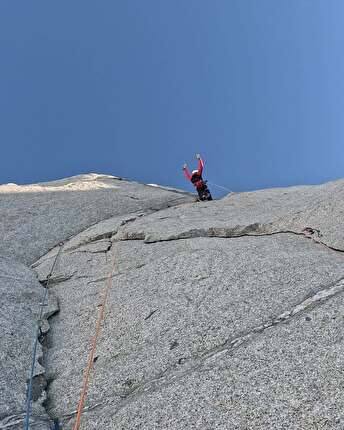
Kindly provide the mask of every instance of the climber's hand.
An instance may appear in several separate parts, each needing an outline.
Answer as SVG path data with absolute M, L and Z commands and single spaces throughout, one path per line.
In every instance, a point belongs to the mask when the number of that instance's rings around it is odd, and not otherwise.
M 182 168 L 184 171 L 187 167 L 187 164 L 184 164 Z
M 196 159 L 200 160 L 199 159 L 201 158 L 200 154 L 196 154 Z

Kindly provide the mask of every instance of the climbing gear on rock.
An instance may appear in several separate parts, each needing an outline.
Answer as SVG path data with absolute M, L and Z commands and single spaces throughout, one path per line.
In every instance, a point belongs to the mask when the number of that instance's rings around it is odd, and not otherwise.
M 316 233 L 318 237 L 322 237 L 322 235 L 319 229 L 317 229 L 309 227 L 306 227 L 301 231 L 307 235 L 314 235 Z

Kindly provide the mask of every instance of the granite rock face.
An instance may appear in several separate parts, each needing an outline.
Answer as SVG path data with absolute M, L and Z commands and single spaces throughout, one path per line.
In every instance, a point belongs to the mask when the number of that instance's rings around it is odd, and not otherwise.
M 0 245 L 0 254 L 30 264 L 35 261 L 58 243 L 98 222 L 116 215 L 135 213 L 139 211 L 148 213 L 195 199 L 187 192 L 172 192 L 162 188 L 149 186 L 128 181 L 110 175 L 89 174 L 82 175 L 47 183 L 19 186 L 12 184 L 0 186 L 0 234 L 3 239 Z
M 344 232 L 343 228 L 344 210 L 344 182 L 341 180 L 318 186 L 291 187 L 284 189 L 274 189 L 236 194 L 232 194 L 226 198 L 218 201 L 205 203 L 201 205 L 189 204 L 187 211 L 185 206 L 178 208 L 172 208 L 162 213 L 157 213 L 148 218 L 129 225 L 122 231 L 120 239 L 129 239 L 133 238 L 144 239 L 146 243 L 193 237 L 234 237 L 250 235 L 260 235 L 287 232 L 311 236 L 315 240 L 339 250 L 344 250 Z
M 0 318 L 1 326 L 0 367 L 0 428 L 22 428 L 23 411 L 26 399 L 26 384 L 31 361 L 31 349 L 33 344 L 35 332 L 35 320 L 39 319 L 38 305 L 43 295 L 43 289 L 33 271 L 21 263 L 9 260 L 0 256 L 0 302 L 1 314 Z M 34 376 L 33 393 L 34 404 L 32 421 L 38 428 L 49 429 L 49 417 L 46 413 L 43 404 L 46 399 L 46 378 L 44 372 L 44 361 L 42 345 L 38 342 L 37 359 Z M 43 313 L 39 321 L 41 329 L 42 337 L 49 330 L 47 319 L 58 311 L 58 305 L 53 293 L 49 291 Z
M 0 294 L 1 306 L 0 325 L 1 329 L 0 358 L 1 373 L 0 380 L 0 429 L 22 429 L 25 412 L 25 405 L 27 382 L 30 372 L 33 343 L 38 332 L 39 336 L 33 386 L 33 405 L 30 425 L 36 429 L 51 429 L 52 421 L 46 412 L 49 401 L 47 390 L 51 382 L 45 371 L 47 354 L 45 353 L 55 341 L 50 337 L 48 320 L 58 311 L 58 302 L 51 287 L 48 293 L 47 306 L 43 307 L 42 318 L 39 319 L 40 308 L 45 292 L 44 287 L 55 260 L 49 260 L 45 279 L 41 279 L 42 284 L 38 283 L 37 274 L 28 266 L 42 256 L 49 256 L 49 250 L 59 243 L 80 232 L 77 243 L 70 239 L 66 245 L 65 251 L 74 246 L 78 251 L 82 252 L 84 242 L 92 242 L 89 246 L 96 252 L 103 237 L 105 242 L 121 224 L 135 217 L 150 213 L 160 209 L 194 200 L 192 195 L 176 190 L 170 191 L 160 187 L 152 187 L 105 175 L 89 174 L 52 182 L 21 186 L 10 184 L 0 186 L 0 232 L 2 239 L 0 245 Z M 49 281 L 49 286 L 53 287 L 53 283 Z
M 65 430 L 73 428 L 88 355 L 107 280 L 110 275 L 110 289 L 80 428 L 90 429 L 344 429 L 343 397 L 344 261 L 344 179 L 318 186 L 305 186 L 232 194 L 218 201 L 197 203 L 193 197 L 179 192 L 131 183 L 111 192 L 116 204 L 109 198 L 104 214 L 98 200 L 99 186 L 120 186 L 123 182 L 113 178 L 86 176 L 38 186 L 51 187 L 95 187 L 95 191 L 77 191 L 73 208 L 62 190 L 58 198 L 61 206 L 50 205 L 51 217 L 56 225 L 47 228 L 42 217 L 34 223 L 30 234 L 34 239 L 29 250 L 13 245 L 11 252 L 17 260 L 31 264 L 31 269 L 12 261 L 6 271 L 12 276 L 20 270 L 32 279 L 33 295 L 24 303 L 38 304 L 43 285 L 49 281 L 49 294 L 58 299 L 59 311 L 51 313 L 50 326 L 42 351 L 47 384 L 36 404 L 36 418 L 53 419 Z M 17 377 L 15 387 L 5 392 L 6 401 L 1 403 L 3 420 L 11 416 L 20 416 L 20 405 L 23 400 L 23 380 Z M 22 357 L 10 364 L 14 370 L 21 368 L 21 375 L 30 364 Z M 28 334 L 34 318 L 23 314 L 21 328 Z M 18 218 L 18 235 L 26 241 L 28 227 L 22 228 L 22 218 Z M 21 298 L 25 287 L 4 286 Z M 89 206 L 99 205 L 99 209 L 80 215 L 82 205 Z M 3 248 L 8 263 L 9 250 Z M 40 210 L 32 203 L 30 211 Z M 35 272 L 41 284 L 31 275 Z M 12 300 L 5 298 L 4 307 Z M 24 205 L 21 195 L 18 206 Z M 58 262 L 49 278 L 53 264 Z M 9 210 L 1 205 L 0 212 Z M 8 346 L 0 354 L 7 354 Z

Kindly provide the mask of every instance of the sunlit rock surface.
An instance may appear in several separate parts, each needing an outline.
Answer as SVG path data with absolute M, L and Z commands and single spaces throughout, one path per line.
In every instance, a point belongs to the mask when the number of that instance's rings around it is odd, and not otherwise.
M 47 386 L 42 390 L 44 413 L 64 429 L 73 429 L 89 351 L 108 276 L 111 275 L 111 287 L 80 428 L 90 429 L 344 429 L 343 402 L 343 332 L 344 250 L 343 215 L 344 180 L 316 186 L 305 186 L 232 194 L 218 201 L 199 203 L 191 196 L 175 190 L 137 184 L 99 175 L 75 178 L 38 186 L 55 188 L 60 204 L 47 204 L 54 225 L 47 227 L 34 202 L 27 210 L 37 214 L 38 219 L 29 227 L 31 220 L 13 216 L 17 190 L 12 193 L 12 219 L 22 241 L 33 239 L 29 250 L 18 245 L 12 247 L 11 255 L 29 264 L 43 285 L 47 282 L 52 266 L 56 264 L 50 279 L 49 293 L 58 300 L 60 310 L 49 318 L 50 328 L 42 348 Z M 18 378 L 15 385 L 17 403 L 4 402 L 3 410 L 18 414 L 23 396 L 22 380 Z M 10 363 L 13 369 L 26 368 L 29 362 L 23 357 Z M 38 293 L 29 299 L 38 305 L 42 286 L 35 280 Z M 36 189 L 39 206 L 45 193 L 50 200 L 50 193 Z M 23 324 L 26 331 L 34 324 L 30 315 Z M 5 201 L 0 207 L 1 214 L 8 210 Z M 20 193 L 18 207 L 26 206 Z M 2 253 L 8 257 L 10 252 L 4 244 Z M 11 223 L 5 219 L 4 233 Z M 74 199 L 64 195 L 76 192 Z M 98 201 L 107 201 L 103 209 Z M 88 206 L 87 214 L 79 214 Z M 81 189 L 67 191 L 65 187 Z
M 47 183 L 20 186 L 14 185 L 0 185 L 0 234 L 2 238 L 0 246 L 0 254 L 5 256 L 14 257 L 29 264 L 35 261 L 58 243 L 98 222 L 116 215 L 140 212 L 150 212 L 185 202 L 194 200 L 189 193 L 171 192 L 163 188 L 153 187 L 120 179 L 109 175 L 89 174 L 82 175 Z
M 74 246 L 77 252 L 83 252 L 83 242 L 92 242 L 89 246 L 97 255 L 99 243 L 107 241 L 122 223 L 160 209 L 194 200 L 190 194 L 176 190 L 172 192 L 162 188 L 148 186 L 105 175 L 87 174 L 47 183 L 20 186 L 15 184 L 8 184 L 0 186 L 0 274 L 1 311 L 0 320 L 1 331 L 0 356 L 0 429 L 23 429 L 27 383 L 30 372 L 33 345 L 44 289 L 38 281 L 37 276 L 27 265 L 32 263 L 42 256 L 50 257 L 49 250 L 59 243 L 80 232 L 77 243 L 72 239 L 66 244 L 65 251 Z M 51 287 L 48 297 L 48 306 L 43 307 L 43 317 L 39 327 L 40 339 L 38 345 L 33 388 L 33 404 L 31 426 L 36 429 L 51 429 L 52 422 L 46 411 L 49 405 L 48 391 L 52 376 L 45 372 L 47 356 L 46 352 L 54 342 L 48 333 L 49 325 L 47 321 L 59 308 Z M 51 272 L 53 262 L 49 261 L 46 276 Z M 48 284 L 53 287 L 53 281 Z

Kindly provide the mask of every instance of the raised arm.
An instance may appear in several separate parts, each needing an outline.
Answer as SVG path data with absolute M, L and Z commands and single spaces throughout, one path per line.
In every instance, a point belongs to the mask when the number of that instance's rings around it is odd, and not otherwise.
M 201 177 L 203 171 L 204 165 L 204 163 L 200 155 L 201 154 L 196 154 L 196 158 L 198 159 L 198 173 Z
M 183 165 L 183 170 L 185 177 L 189 180 L 191 180 L 191 175 L 188 169 L 186 164 Z

